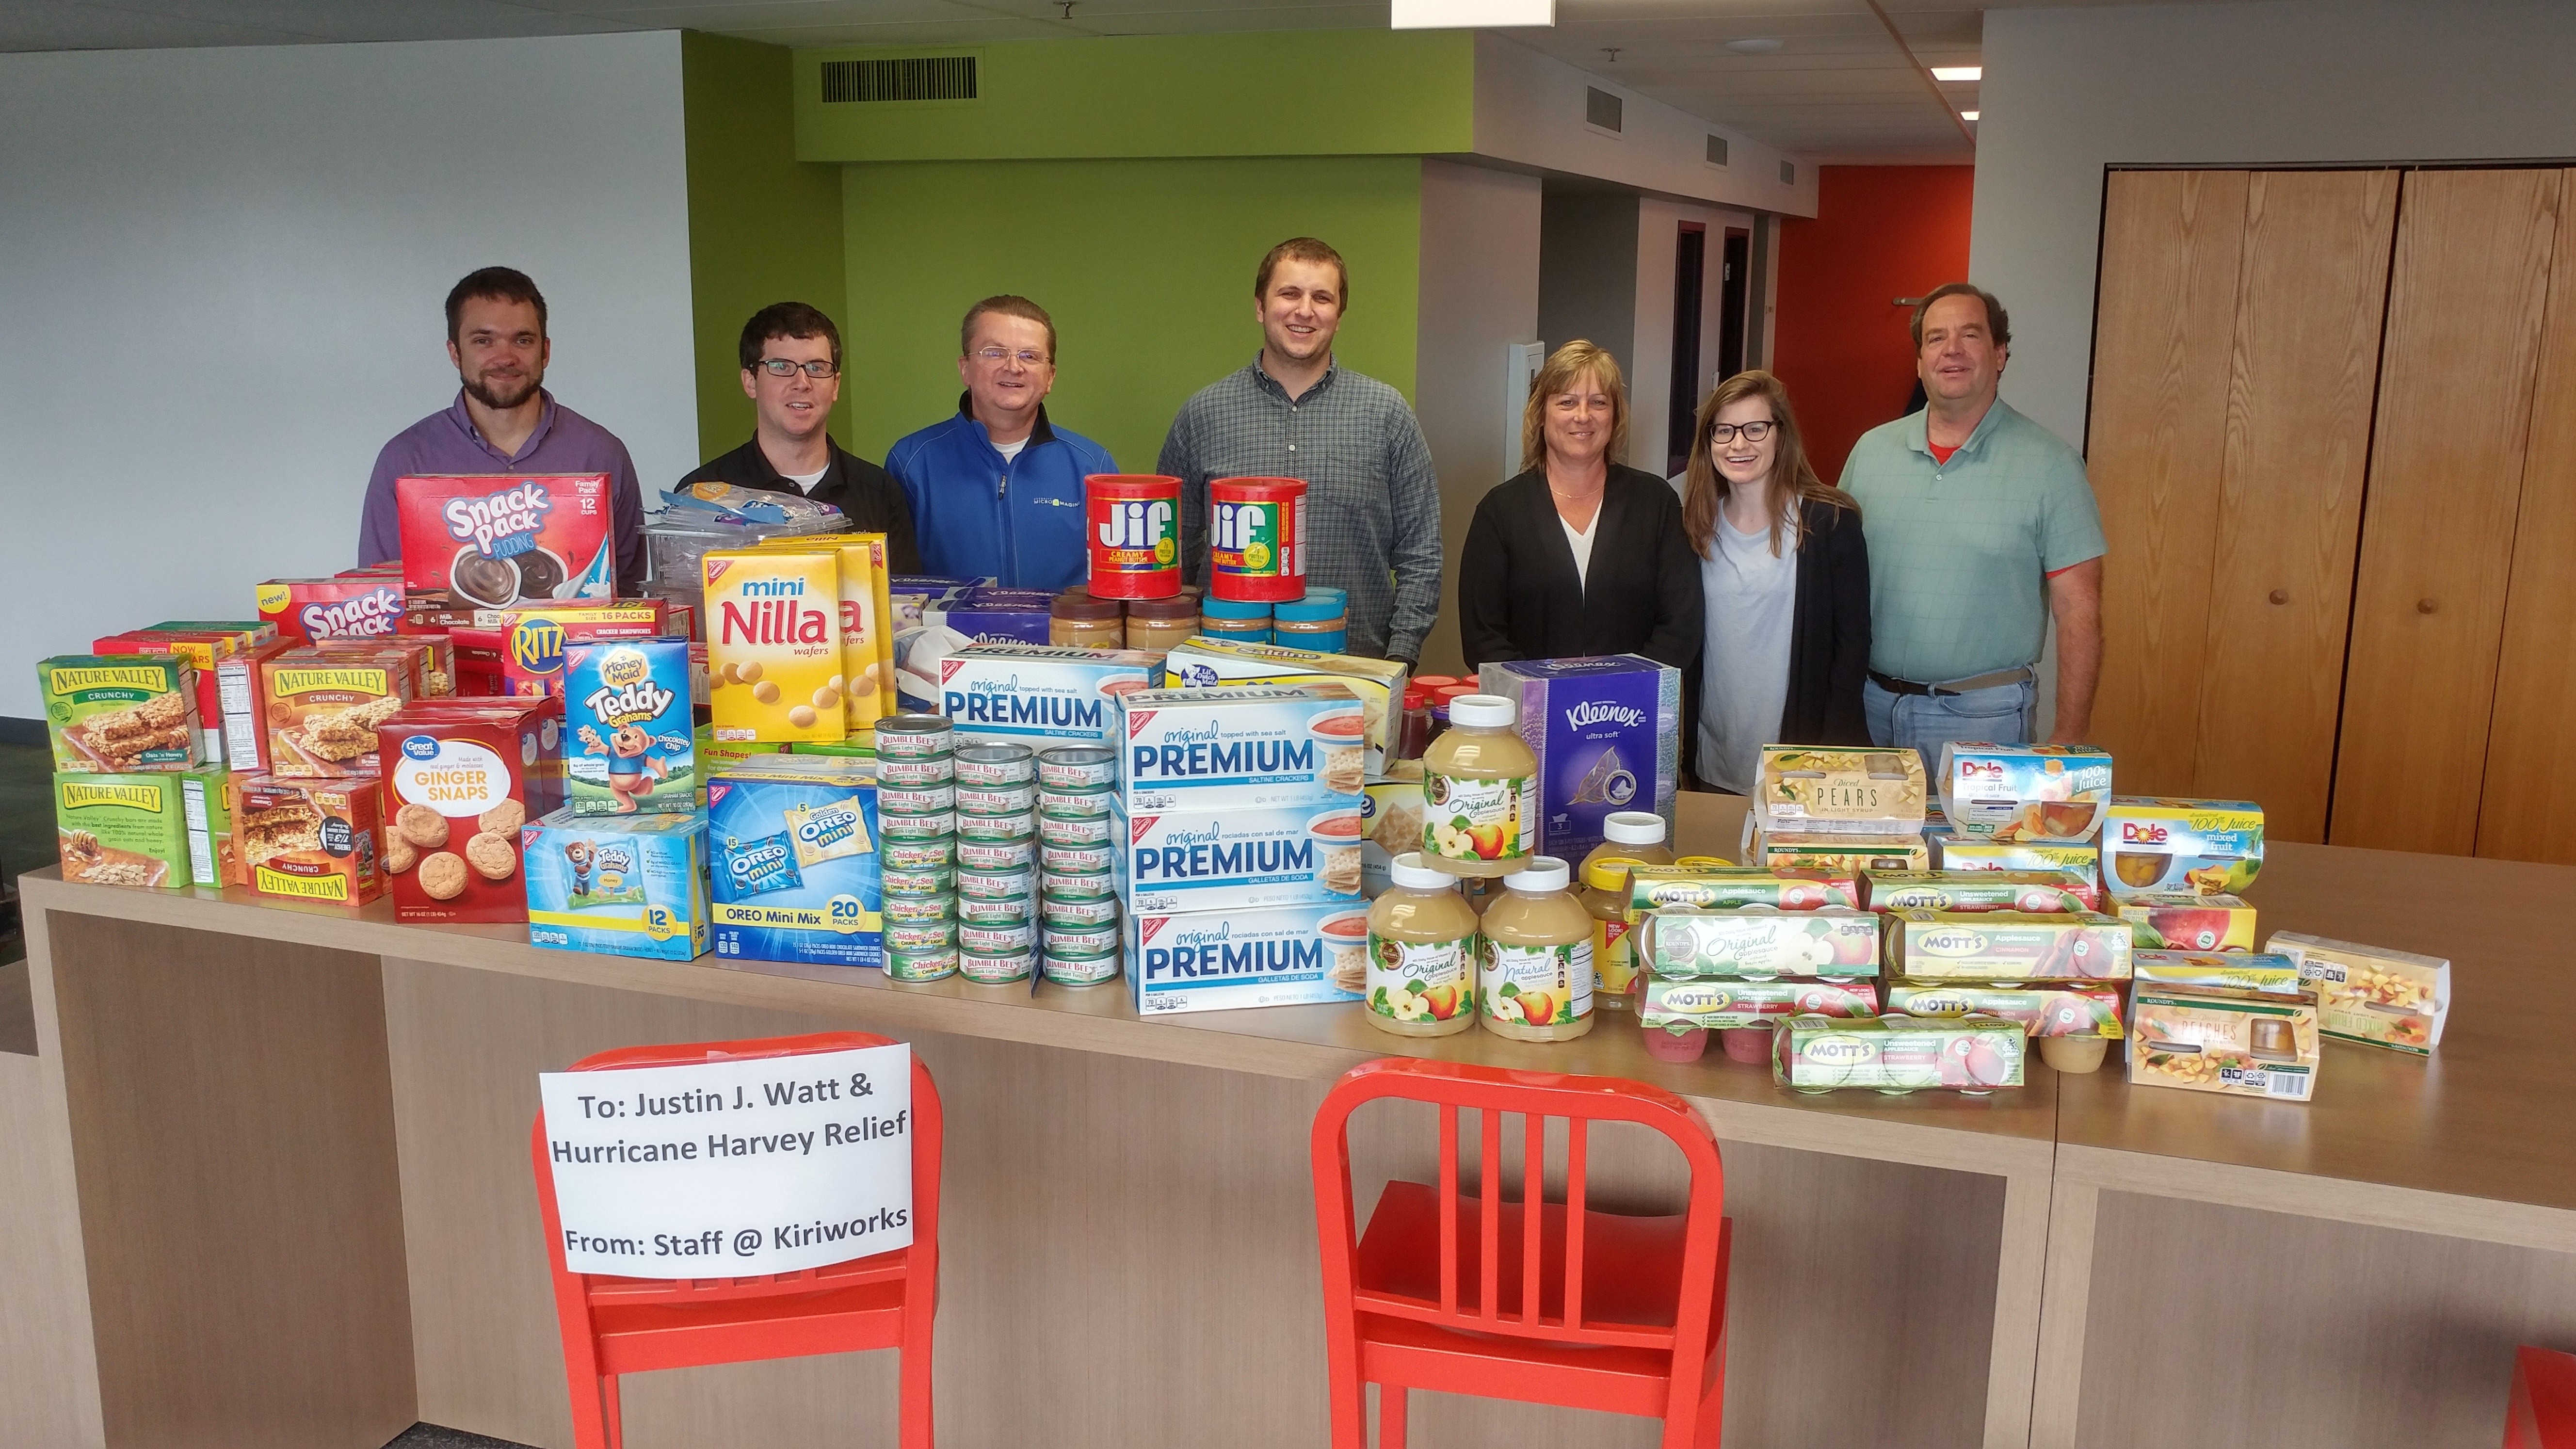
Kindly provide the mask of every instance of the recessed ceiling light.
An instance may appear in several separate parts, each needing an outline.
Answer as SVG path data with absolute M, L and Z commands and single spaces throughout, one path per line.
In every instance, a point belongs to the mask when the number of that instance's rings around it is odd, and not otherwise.
M 1975 110 L 1966 110 L 1959 112 L 1961 120 L 1974 123 L 1980 119 L 1980 112 Z
M 1947 67 L 1933 67 L 1931 72 L 1935 79 L 1944 82 L 1976 82 L 1981 80 L 1982 66 L 1949 66 Z
M 1727 45 L 1730 50 L 1746 54 L 1766 54 L 1779 51 L 1784 44 L 1780 39 L 1764 37 L 1750 37 L 1728 41 Z

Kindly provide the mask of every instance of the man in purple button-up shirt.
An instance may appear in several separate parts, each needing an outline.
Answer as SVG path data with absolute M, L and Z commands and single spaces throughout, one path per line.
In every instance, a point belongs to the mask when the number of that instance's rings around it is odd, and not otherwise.
M 643 581 L 642 496 L 627 448 L 606 429 L 560 404 L 540 386 L 550 353 L 544 300 L 529 277 L 512 269 L 489 266 L 463 278 L 447 297 L 448 352 L 463 385 L 454 403 L 397 434 L 382 448 L 371 475 L 362 516 L 357 562 L 362 566 L 400 557 L 400 535 L 395 483 L 400 476 L 517 473 L 609 475 L 618 593 L 630 596 Z

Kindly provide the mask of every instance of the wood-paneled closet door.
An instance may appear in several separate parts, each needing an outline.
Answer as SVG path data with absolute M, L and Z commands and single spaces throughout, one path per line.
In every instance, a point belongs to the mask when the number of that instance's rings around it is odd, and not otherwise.
M 2562 180 L 2555 170 L 2414 171 L 2404 179 L 2343 702 L 2330 834 L 2334 844 L 2464 854 L 2476 848 L 2506 608 Z

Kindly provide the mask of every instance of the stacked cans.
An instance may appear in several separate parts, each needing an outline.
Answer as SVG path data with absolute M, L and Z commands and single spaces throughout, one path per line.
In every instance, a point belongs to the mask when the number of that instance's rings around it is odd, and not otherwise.
M 1116 981 L 1120 974 L 1121 936 L 1116 877 L 1120 843 L 1115 837 L 1117 758 L 1112 749 L 1098 746 L 1057 746 L 1036 757 L 1040 960 L 1045 979 L 1067 985 L 1090 985 Z
M 1037 807 L 1033 751 L 1019 743 L 977 743 L 958 747 L 954 752 L 957 837 L 957 928 L 960 968 L 968 979 L 985 985 L 1028 981 L 1036 967 Z
M 875 733 L 877 786 L 883 869 L 884 970 L 889 981 L 926 982 L 953 976 L 960 971 L 955 763 L 950 721 L 941 716 L 906 714 L 879 719 Z

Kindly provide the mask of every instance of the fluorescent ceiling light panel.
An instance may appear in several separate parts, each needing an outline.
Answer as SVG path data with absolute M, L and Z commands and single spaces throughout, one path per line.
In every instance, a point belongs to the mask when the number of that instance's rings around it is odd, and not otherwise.
M 1951 66 L 1949 67 L 1933 67 L 1931 72 L 1935 79 L 1944 82 L 1977 82 L 1981 80 L 1982 66 Z
M 1391 0 L 1391 29 L 1436 29 L 1553 26 L 1555 22 L 1555 0 Z
M 1966 110 L 1959 113 L 1961 119 L 1968 122 L 1977 122 L 1980 117 L 1980 112 L 1975 110 Z

